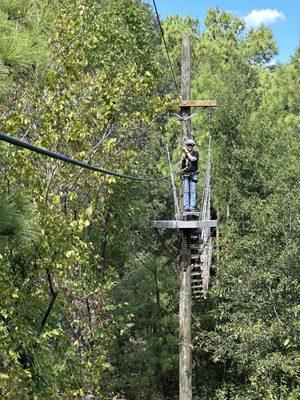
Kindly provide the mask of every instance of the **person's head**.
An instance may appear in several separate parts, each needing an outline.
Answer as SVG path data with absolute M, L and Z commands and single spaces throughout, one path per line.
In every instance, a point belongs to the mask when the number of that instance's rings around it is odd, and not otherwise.
M 194 145 L 195 147 L 195 142 L 192 138 L 188 138 L 186 142 L 186 146 L 190 152 L 191 150 L 192 152 Z

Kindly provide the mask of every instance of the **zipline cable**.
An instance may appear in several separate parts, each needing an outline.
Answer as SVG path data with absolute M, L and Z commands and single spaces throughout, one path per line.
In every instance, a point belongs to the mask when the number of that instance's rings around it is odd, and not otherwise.
M 158 11 L 155 0 L 152 0 L 153 2 L 154 7 L 157 19 L 160 29 L 164 45 L 168 59 L 170 67 L 173 77 L 176 88 L 179 93 L 180 91 L 179 86 L 177 82 L 176 76 L 174 70 L 171 59 L 166 42 L 164 32 L 160 19 Z
M 104 174 L 126 179 L 138 181 L 148 181 L 146 182 L 155 181 L 161 181 L 170 178 L 170 174 L 156 178 L 152 178 L 126 175 L 116 172 L 104 169 L 97 166 L 93 165 L 77 160 L 71 158 L 62 154 L 57 153 L 37 146 L 31 144 L 27 142 L 11 136 L 7 135 L 0 131 L 0 140 L 4 141 L 11 144 L 15 145 L 46 156 L 55 159 L 71 164 L 79 166 L 83 168 L 98 172 Z

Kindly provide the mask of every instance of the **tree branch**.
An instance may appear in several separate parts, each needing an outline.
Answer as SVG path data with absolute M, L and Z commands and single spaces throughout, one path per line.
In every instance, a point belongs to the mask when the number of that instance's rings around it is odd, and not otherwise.
M 92 328 L 92 318 L 90 305 L 88 297 L 86 300 L 86 304 L 88 313 L 89 325 L 90 331 Z
M 51 273 L 49 269 L 46 270 L 46 271 L 48 283 L 49 283 L 49 290 L 51 295 L 51 299 L 48 307 L 46 311 L 39 327 L 37 330 L 37 336 L 39 337 L 41 334 L 46 324 L 50 314 L 54 306 L 58 293 L 59 292 L 55 291 L 53 284 Z
M 274 297 L 273 295 L 271 286 L 267 284 L 268 285 L 266 285 L 269 291 L 270 296 L 273 308 L 274 313 L 278 319 L 278 314 L 276 306 Z
M 88 162 L 92 162 L 91 161 L 96 153 L 98 149 L 105 139 L 110 135 L 111 131 L 111 125 L 108 125 L 105 130 L 102 137 L 98 143 L 94 146 L 90 155 L 88 159 Z M 84 168 L 81 168 L 75 177 L 73 181 L 69 186 L 68 190 L 71 191 L 77 190 L 76 189 L 76 185 L 77 181 L 84 171 Z

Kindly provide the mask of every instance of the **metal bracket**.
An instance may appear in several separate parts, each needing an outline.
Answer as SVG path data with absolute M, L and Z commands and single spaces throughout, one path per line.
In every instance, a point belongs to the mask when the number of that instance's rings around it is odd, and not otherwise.
M 184 121 L 185 122 L 192 118 L 194 115 L 197 115 L 197 113 L 194 113 L 189 116 L 185 117 L 184 117 L 180 115 L 175 113 L 175 114 L 178 118 L 179 119 Z

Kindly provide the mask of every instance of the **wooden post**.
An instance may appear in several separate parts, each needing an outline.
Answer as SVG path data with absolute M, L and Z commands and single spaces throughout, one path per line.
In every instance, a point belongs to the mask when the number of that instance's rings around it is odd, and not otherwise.
M 192 362 L 191 339 L 191 266 L 190 243 L 190 229 L 181 229 L 182 241 L 180 256 L 180 287 L 179 310 L 179 400 L 192 400 Z M 182 46 L 182 75 L 181 84 L 183 100 L 190 100 L 190 38 L 187 34 L 183 39 Z M 186 120 L 184 119 L 190 115 L 191 111 L 191 107 L 182 107 L 182 144 L 184 144 L 184 139 L 190 135 L 190 128 L 191 126 L 190 119 Z
M 191 90 L 191 71 L 190 62 L 191 58 L 190 51 L 190 38 L 188 34 L 183 37 L 182 48 L 182 69 L 181 84 L 182 96 L 183 104 L 185 100 L 190 100 Z M 186 120 L 185 119 L 191 115 L 191 106 L 182 106 L 181 109 L 182 119 L 183 117 L 182 124 L 182 138 L 183 140 L 190 135 L 191 126 L 191 122 L 190 118 Z

